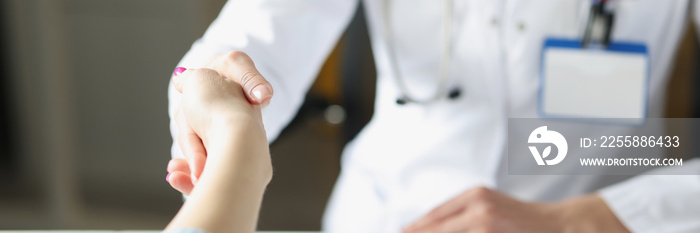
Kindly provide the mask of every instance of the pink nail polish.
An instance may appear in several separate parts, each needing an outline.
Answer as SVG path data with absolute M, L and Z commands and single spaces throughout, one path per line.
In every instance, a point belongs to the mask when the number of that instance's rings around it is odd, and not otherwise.
M 182 73 L 187 70 L 186 68 L 182 67 L 178 67 L 174 70 L 173 75 L 175 75 L 176 76 Z
M 168 173 L 166 177 L 166 181 L 169 182 L 169 176 L 172 174 Z

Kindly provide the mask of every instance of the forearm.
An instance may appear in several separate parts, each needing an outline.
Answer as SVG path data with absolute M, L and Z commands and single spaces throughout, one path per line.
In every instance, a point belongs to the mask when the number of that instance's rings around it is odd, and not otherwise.
M 218 159 L 208 161 L 195 189 L 167 229 L 179 229 L 188 228 L 201 229 L 211 233 L 224 232 L 254 232 L 264 190 L 271 178 L 271 171 L 266 139 L 256 140 L 261 137 L 240 133 L 233 137 L 218 135 L 215 140 L 204 143 L 211 145 L 224 145 L 216 148 L 208 147 L 209 157 Z
M 683 160 L 683 166 L 658 168 L 623 182 L 605 188 L 600 191 L 600 195 L 617 217 L 633 232 L 700 232 L 700 202 L 698 198 L 700 194 L 700 177 L 695 175 L 700 168 L 700 159 Z
M 572 233 L 583 232 L 629 232 L 625 227 L 604 202 L 598 194 L 589 194 L 553 204 L 550 205 L 556 209 L 556 218 L 561 226 L 562 232 Z
M 189 198 L 175 218 L 168 227 L 168 229 L 179 229 L 188 228 L 201 229 L 211 233 L 224 232 L 252 232 L 254 231 L 265 186 L 247 177 L 242 173 L 235 174 L 227 177 L 219 176 L 212 176 L 211 170 L 206 170 L 198 184 L 203 189 L 195 189 Z

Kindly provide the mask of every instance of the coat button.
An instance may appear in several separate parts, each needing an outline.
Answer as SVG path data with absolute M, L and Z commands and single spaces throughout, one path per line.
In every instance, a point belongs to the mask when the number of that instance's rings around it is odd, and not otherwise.
M 518 30 L 521 31 L 525 31 L 526 27 L 525 23 L 521 22 L 519 22 L 517 26 Z

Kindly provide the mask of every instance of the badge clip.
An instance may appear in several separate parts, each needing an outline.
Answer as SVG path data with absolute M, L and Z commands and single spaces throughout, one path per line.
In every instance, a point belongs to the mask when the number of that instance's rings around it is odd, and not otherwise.
M 587 22 L 581 46 L 583 48 L 589 48 L 592 44 L 592 42 L 598 42 L 605 48 L 609 47 L 611 34 L 614 21 L 614 12 L 608 4 L 606 0 L 596 0 L 591 6 L 591 8 Z

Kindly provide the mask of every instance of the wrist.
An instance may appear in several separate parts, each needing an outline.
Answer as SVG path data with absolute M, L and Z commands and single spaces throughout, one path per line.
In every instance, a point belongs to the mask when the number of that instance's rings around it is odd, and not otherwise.
M 257 137 L 264 136 L 265 133 L 261 118 L 245 112 L 220 112 L 216 114 L 211 114 L 207 125 L 206 136 L 207 139 L 216 139 L 221 138 L 225 139 L 236 138 L 252 134 Z
M 272 170 L 268 144 L 264 129 L 260 120 L 248 115 L 230 115 L 227 117 L 223 117 L 216 119 L 212 119 L 212 124 L 217 128 L 211 128 L 206 136 L 204 143 L 208 156 L 205 170 L 209 169 L 219 173 L 238 173 L 243 174 L 261 183 L 268 184 L 272 176 Z

